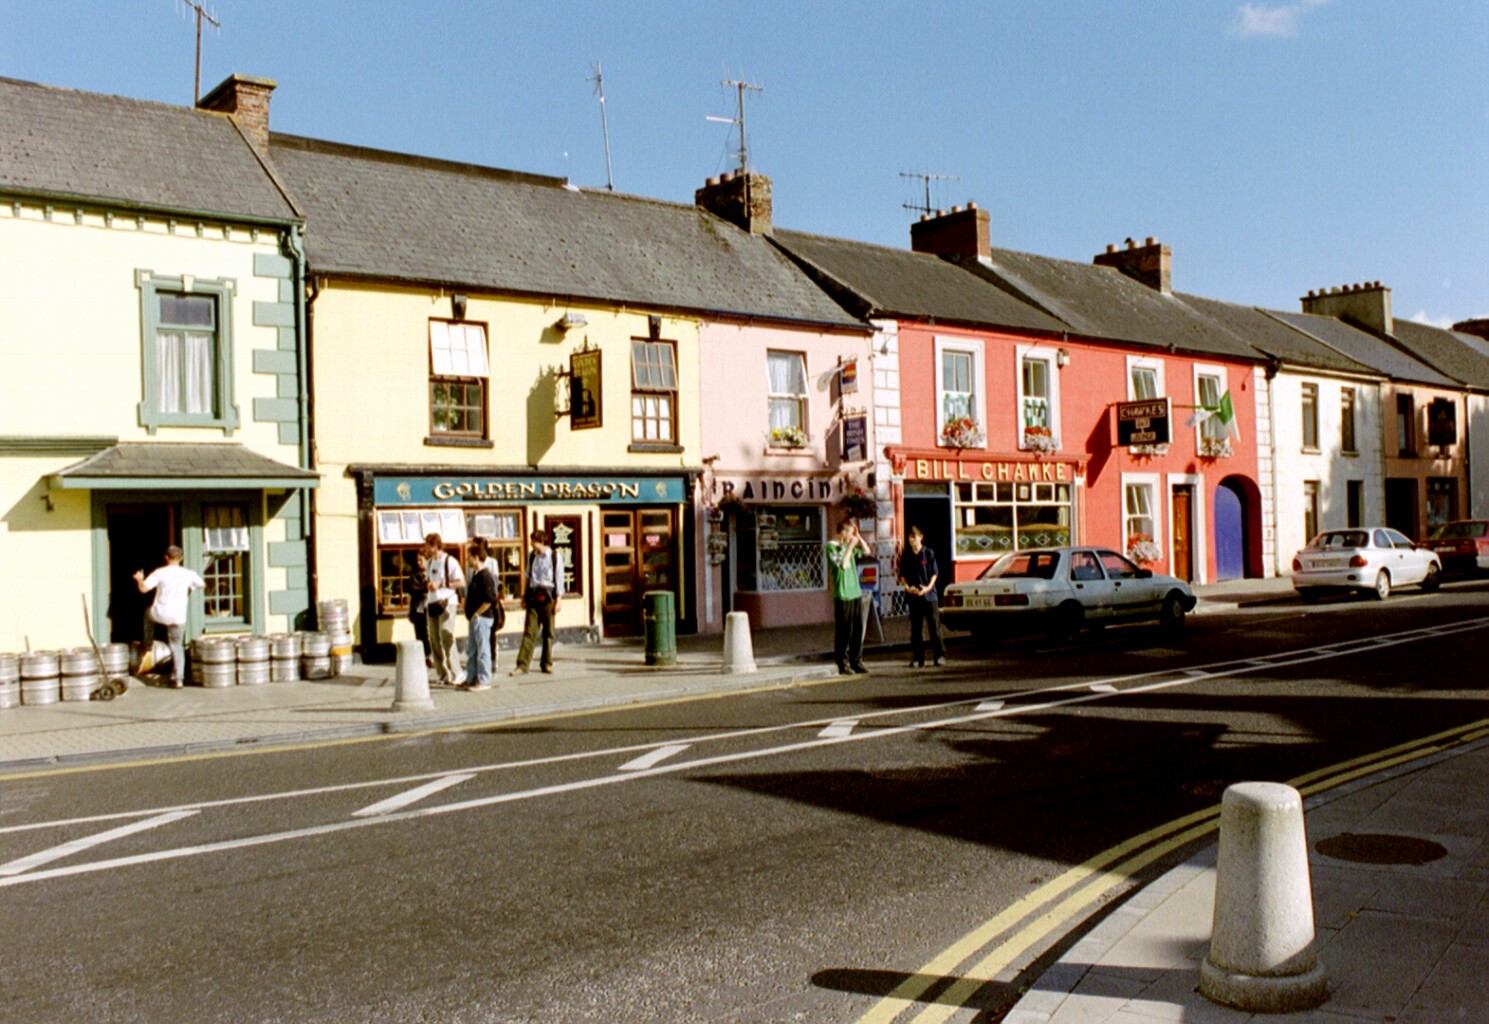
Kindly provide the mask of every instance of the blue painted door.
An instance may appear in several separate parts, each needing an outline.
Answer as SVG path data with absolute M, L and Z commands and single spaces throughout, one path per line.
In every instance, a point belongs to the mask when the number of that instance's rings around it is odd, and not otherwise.
M 1243 577 L 1245 572 L 1245 545 L 1243 505 L 1241 495 L 1229 485 L 1222 483 L 1216 488 L 1214 502 L 1214 513 L 1216 568 L 1218 580 L 1238 579 Z

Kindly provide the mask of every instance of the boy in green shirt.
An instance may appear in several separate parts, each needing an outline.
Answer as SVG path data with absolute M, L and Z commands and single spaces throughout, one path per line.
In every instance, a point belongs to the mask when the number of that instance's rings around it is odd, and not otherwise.
M 840 675 L 869 674 L 862 662 L 862 650 L 868 607 L 860 587 L 857 560 L 858 552 L 870 553 L 870 549 L 853 520 L 845 519 L 840 525 L 835 539 L 825 546 L 834 605 L 835 639 L 834 655 Z

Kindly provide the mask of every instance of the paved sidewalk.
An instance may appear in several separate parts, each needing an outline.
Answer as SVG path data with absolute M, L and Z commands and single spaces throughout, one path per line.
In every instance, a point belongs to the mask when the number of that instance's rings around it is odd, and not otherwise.
M 349 675 L 333 680 L 268 683 L 260 686 L 175 690 L 137 683 L 123 697 L 111 702 L 78 702 L 0 710 L 0 771 L 107 760 L 137 759 L 455 727 L 761 687 L 776 687 L 836 677 L 832 657 L 832 623 L 755 631 L 751 639 L 760 671 L 746 675 L 722 675 L 723 640 L 720 635 L 678 636 L 678 665 L 666 668 L 647 668 L 641 641 L 557 646 L 554 673 L 507 677 L 515 653 L 502 650 L 494 689 L 480 694 L 433 686 L 434 711 L 394 712 L 393 666 L 356 664 Z M 1250 603 L 1278 600 L 1293 593 L 1284 580 L 1251 580 L 1200 587 L 1200 614 Z M 883 620 L 882 634 L 871 627 L 866 648 L 867 661 L 893 664 L 908 650 L 908 620 L 902 616 Z
M 1489 809 L 1484 781 L 1489 775 L 1489 739 L 1474 742 L 1304 801 L 1314 899 L 1315 947 L 1327 974 L 1329 1000 L 1316 1010 L 1290 1014 L 1253 1014 L 1217 1006 L 1197 992 L 1200 965 L 1209 950 L 1215 886 L 1215 846 L 1139 891 L 1073 947 L 1031 989 L 1003 1019 L 1004 1024 L 1235 1024 L 1270 1021 L 1304 1021 L 1317 1024 L 1482 1022 L 1489 1019 Z M 1341 858 L 1369 856 L 1376 864 Z

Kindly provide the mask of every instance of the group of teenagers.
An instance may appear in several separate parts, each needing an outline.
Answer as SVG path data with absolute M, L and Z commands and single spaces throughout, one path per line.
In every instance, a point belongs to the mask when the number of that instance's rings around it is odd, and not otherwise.
M 496 634 L 505 625 L 504 588 L 500 581 L 500 566 L 485 538 L 475 538 L 469 546 L 466 566 L 447 551 L 440 533 L 430 533 L 417 557 L 417 569 L 409 580 L 410 618 L 425 653 L 426 663 L 440 685 L 457 685 L 460 669 L 453 626 L 458 605 L 469 623 L 463 689 L 475 691 L 491 689 L 498 661 Z M 525 614 L 524 632 L 512 676 L 528 673 L 535 648 L 541 642 L 540 671 L 551 674 L 555 615 L 563 595 L 562 563 L 545 530 L 534 530 L 530 536 L 530 549 L 525 570 L 523 599 Z
M 871 550 L 852 519 L 845 519 L 839 527 L 835 540 L 828 543 L 826 549 L 834 607 L 834 654 L 839 674 L 869 674 L 862 660 L 863 643 L 870 610 L 869 597 L 863 593 L 858 568 L 859 554 L 871 554 Z M 926 639 L 922 634 L 927 633 L 933 665 L 942 666 L 946 661 L 940 629 L 937 584 L 939 569 L 934 552 L 926 545 L 920 527 L 911 525 L 907 532 L 907 542 L 899 557 L 897 569 L 898 582 L 905 592 L 911 629 L 911 667 L 925 667 Z

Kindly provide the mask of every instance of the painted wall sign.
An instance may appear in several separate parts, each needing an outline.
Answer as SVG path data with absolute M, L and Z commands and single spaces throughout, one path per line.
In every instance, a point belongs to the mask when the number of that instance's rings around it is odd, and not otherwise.
M 842 424 L 842 457 L 844 461 L 861 461 L 867 457 L 867 417 L 863 415 L 846 417 Z
M 633 504 L 681 504 L 687 501 L 687 488 L 683 477 L 494 477 L 472 476 L 461 478 L 422 477 L 418 478 L 381 477 L 374 481 L 374 501 L 377 506 L 442 504 L 450 502 L 531 503 L 570 501 Z
M 1165 398 L 1128 402 L 1117 403 L 1118 446 L 1165 444 L 1170 442 L 1170 422 L 1169 399 Z
M 1428 407 L 1428 443 L 1433 446 L 1444 446 L 1456 444 L 1458 440 L 1456 418 L 1456 408 L 1454 402 L 1445 398 L 1436 398 L 1431 401 Z
M 839 489 L 831 478 L 796 478 L 792 479 L 748 479 L 739 481 L 724 479 L 719 480 L 715 488 L 719 496 L 734 495 L 745 501 L 802 501 L 821 502 L 833 500 Z
M 551 544 L 558 552 L 564 578 L 563 589 L 566 594 L 578 594 L 583 592 L 583 581 L 577 570 L 582 563 L 581 519 L 576 516 L 546 516 L 544 525 L 549 534 Z
M 570 427 L 575 430 L 602 427 L 601 351 L 595 349 L 570 353 Z
M 1069 482 L 1074 478 L 1076 465 L 1065 461 L 1045 460 L 1025 462 L 996 461 L 968 459 L 927 459 L 907 459 L 904 474 L 905 480 L 1008 482 L 1008 481 Z

